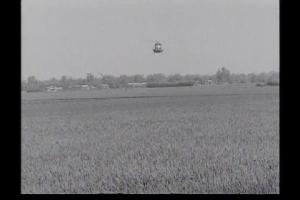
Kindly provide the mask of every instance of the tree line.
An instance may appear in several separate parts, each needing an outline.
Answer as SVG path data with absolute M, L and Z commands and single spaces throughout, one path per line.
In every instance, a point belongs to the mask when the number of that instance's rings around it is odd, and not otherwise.
M 160 73 L 150 74 L 146 76 L 140 74 L 132 75 L 122 75 L 118 76 L 108 75 L 95 76 L 95 75 L 91 73 L 87 73 L 86 78 L 75 78 L 63 76 L 59 79 L 53 78 L 43 81 L 38 80 L 35 76 L 29 76 L 26 80 L 22 80 L 21 86 L 23 90 L 32 91 L 36 91 L 45 90 L 48 86 L 52 86 L 61 87 L 64 89 L 69 88 L 76 85 L 86 85 L 93 86 L 97 88 L 104 84 L 108 85 L 111 88 L 123 88 L 128 86 L 128 83 L 144 83 L 142 82 L 151 83 L 169 83 L 192 82 L 200 84 L 206 84 L 209 80 L 216 84 L 222 84 L 226 83 L 230 84 L 235 83 L 265 83 L 277 85 L 279 84 L 279 72 L 272 71 L 267 73 L 260 73 L 256 74 L 254 73 L 242 74 L 232 73 L 224 67 L 218 69 L 216 73 L 212 75 L 187 74 L 185 75 L 177 74 L 173 74 L 167 75 Z

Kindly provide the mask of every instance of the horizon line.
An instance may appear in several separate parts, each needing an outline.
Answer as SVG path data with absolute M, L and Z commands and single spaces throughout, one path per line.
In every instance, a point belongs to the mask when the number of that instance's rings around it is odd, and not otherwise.
M 105 76 L 112 76 L 116 77 L 125 76 L 130 76 L 141 75 L 145 77 L 149 75 L 160 74 L 162 74 L 166 76 L 175 75 L 179 74 L 179 75 L 183 76 L 190 75 L 211 76 L 212 76 L 216 74 L 216 72 L 211 74 L 190 73 L 185 74 L 181 73 L 167 73 L 169 74 L 157 72 L 153 73 L 145 74 L 140 73 L 130 74 L 118 74 L 120 75 L 106 74 L 98 73 L 86 72 L 85 75 L 90 74 L 95 75 L 93 76 L 97 77 L 101 76 L 101 74 Z M 85 76 L 81 76 L 79 77 L 68 75 L 64 75 L 52 77 L 45 79 L 41 79 L 35 75 L 28 75 L 25 79 L 21 77 L 21 81 L 25 81 L 30 77 L 34 76 L 37 80 L 44 81 L 46 81 L 54 78 L 55 79 L 59 79 L 63 77 L 64 76 L 67 78 L 72 78 L 77 79 L 86 78 Z M 269 73 L 274 72 L 279 73 L 280 70 L 269 70 L 269 71 L 253 72 L 243 73 L 231 72 L 229 69 L 231 75 L 232 74 L 246 74 L 244 75 L 252 74 L 256 74 Z M 222 68 L 218 68 L 218 70 L 220 69 Z M 226 66 L 225 68 L 227 69 Z

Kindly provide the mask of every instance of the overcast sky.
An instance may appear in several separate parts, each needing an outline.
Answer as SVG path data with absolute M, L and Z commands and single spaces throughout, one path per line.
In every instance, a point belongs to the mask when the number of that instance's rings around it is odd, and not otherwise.
M 186 74 L 214 74 L 219 67 L 224 66 L 234 73 L 268 72 L 272 70 L 279 71 L 279 0 L 274 0 L 22 0 L 22 80 L 34 74 L 38 79 L 43 80 L 53 77 L 59 78 L 63 75 L 78 77 L 85 77 L 86 73 L 119 75 L 124 74 L 141 74 L 160 73 L 171 74 L 175 73 Z M 154 54 L 152 50 L 155 41 L 160 41 L 165 51 L 161 54 Z

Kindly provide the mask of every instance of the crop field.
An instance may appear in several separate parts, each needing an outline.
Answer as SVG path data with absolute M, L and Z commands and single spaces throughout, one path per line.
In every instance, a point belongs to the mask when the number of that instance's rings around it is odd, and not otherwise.
M 139 88 L 126 90 L 121 89 L 94 91 L 82 91 L 47 93 L 22 93 L 21 168 L 21 193 L 205 193 L 279 193 L 279 90 L 277 86 L 256 87 L 252 85 L 229 86 L 218 86 L 169 88 Z

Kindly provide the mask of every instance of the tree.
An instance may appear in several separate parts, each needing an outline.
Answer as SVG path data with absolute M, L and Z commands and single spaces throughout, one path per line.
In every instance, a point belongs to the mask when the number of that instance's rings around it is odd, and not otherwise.
M 21 90 L 27 90 L 27 82 L 24 80 L 22 80 L 21 83 Z
M 57 86 L 59 86 L 59 82 L 56 78 L 52 78 L 48 81 L 48 85 Z
M 33 91 L 39 90 L 40 89 L 39 86 L 39 82 L 36 78 L 35 76 L 29 76 L 27 80 L 27 82 L 28 90 Z
M 255 74 L 254 73 L 250 73 L 249 75 L 248 73 L 248 81 L 252 83 L 256 82 L 255 81 Z
M 160 73 L 155 73 L 157 74 L 151 74 L 146 77 L 147 82 L 167 82 L 167 79 L 165 75 Z
M 107 84 L 108 84 L 110 88 L 116 88 L 118 87 L 117 82 L 117 78 L 111 75 L 102 75 L 102 83 Z
M 224 67 L 223 67 L 217 71 L 216 74 L 216 78 L 218 83 L 227 83 L 225 82 L 229 83 L 231 80 L 231 76 L 230 78 L 231 74 L 230 71 Z
M 141 82 L 145 82 L 145 79 L 143 75 L 137 74 L 133 76 L 134 82 L 141 83 Z
M 95 76 L 91 73 L 87 73 L 86 78 L 87 84 L 89 85 L 93 85 L 95 80 Z
M 169 75 L 168 78 L 168 82 L 179 82 L 183 80 L 183 76 L 182 76 L 179 74 L 175 74 L 173 75 Z
M 199 76 L 191 74 L 186 74 L 183 78 L 183 80 L 189 82 L 200 81 Z
M 102 78 L 98 77 L 94 77 L 93 84 L 93 86 L 97 87 L 101 87 L 102 85 Z
M 267 81 L 265 82 L 269 83 L 274 84 L 279 84 L 279 74 L 280 73 L 271 71 L 268 75 Z
M 66 88 L 68 87 L 67 77 L 66 76 L 62 76 L 59 82 L 61 87 Z
M 131 82 L 133 81 L 130 81 L 130 77 L 125 75 L 121 75 L 120 77 L 119 75 L 118 82 L 118 87 L 123 88 L 127 86 L 129 82 Z
M 267 73 L 261 73 L 257 75 L 257 82 L 267 82 L 267 76 L 268 78 Z

